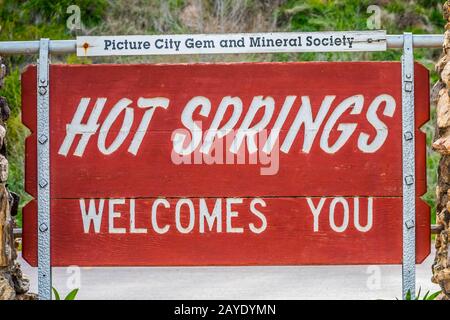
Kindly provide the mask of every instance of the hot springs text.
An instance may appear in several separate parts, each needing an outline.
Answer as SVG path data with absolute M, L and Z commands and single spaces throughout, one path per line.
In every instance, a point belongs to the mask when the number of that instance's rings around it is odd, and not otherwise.
M 357 137 L 357 149 L 363 153 L 374 153 L 382 147 L 388 136 L 389 131 L 382 117 L 393 117 L 396 109 L 396 100 L 390 95 L 382 93 L 369 101 L 360 93 L 338 101 L 334 95 L 326 95 L 319 106 L 313 107 L 309 96 L 286 96 L 282 105 L 276 107 L 274 98 L 270 96 L 254 96 L 245 113 L 241 97 L 224 96 L 217 108 L 213 108 L 210 100 L 203 96 L 195 96 L 187 102 L 181 113 L 182 128 L 173 128 L 172 141 L 174 154 L 183 157 L 199 152 L 204 155 L 210 155 L 216 143 L 226 136 L 231 137 L 227 152 L 237 154 L 244 149 L 250 154 L 258 152 L 266 155 L 276 152 L 290 153 L 302 127 L 304 132 L 302 141 L 296 143 L 303 153 L 309 153 L 316 139 L 323 153 L 336 154 L 349 140 L 356 133 Z M 155 112 L 169 112 L 170 99 L 165 97 L 139 98 L 135 101 L 127 98 L 123 98 L 109 105 L 109 112 L 103 122 L 99 123 L 100 117 L 108 102 L 107 98 L 96 98 L 82 97 L 72 119 L 66 126 L 66 135 L 58 150 L 59 155 L 67 156 L 74 145 L 73 156 L 82 157 L 93 135 L 98 133 L 97 144 L 98 150 L 105 155 L 110 155 L 118 151 L 128 136 L 132 136 L 131 141 L 127 146 L 127 152 L 138 156 L 141 144 L 149 128 Z M 355 133 L 358 127 L 367 122 L 374 130 L 367 132 L 362 129 Z M 341 118 L 348 115 L 355 116 L 355 122 L 342 122 Z M 145 111 L 140 119 L 135 119 L 135 108 Z M 123 118 L 120 129 L 110 133 L 111 128 Z M 202 126 L 202 119 L 211 120 L 210 126 L 206 130 Z M 292 115 L 294 120 L 290 125 L 285 123 L 288 115 Z M 288 132 L 280 142 L 282 130 Z M 329 139 L 332 133 L 338 134 L 337 138 Z M 258 143 L 256 138 L 261 135 L 265 136 Z M 226 118 L 225 113 L 232 115 Z M 365 113 L 365 117 L 357 116 Z M 78 143 L 74 143 L 79 135 Z M 107 137 L 111 142 L 107 145 Z M 280 110 L 276 116 L 275 110 Z

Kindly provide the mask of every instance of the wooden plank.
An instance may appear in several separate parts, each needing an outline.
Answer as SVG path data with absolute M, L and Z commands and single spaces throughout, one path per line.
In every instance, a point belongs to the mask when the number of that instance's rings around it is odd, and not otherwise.
M 131 65 L 51 66 L 51 91 L 51 155 L 52 255 L 54 265 L 255 265 L 401 263 L 402 208 L 400 64 L 391 62 L 373 63 L 347 63 L 264 63 L 176 65 Z M 204 132 L 212 126 L 222 100 L 227 96 L 240 98 L 242 109 L 233 127 L 239 131 L 251 117 L 251 105 L 261 97 L 273 97 L 274 109 L 265 126 L 269 135 L 282 117 L 286 119 L 280 129 L 280 143 L 274 150 L 280 150 L 298 118 L 310 115 L 316 120 L 322 109 L 323 121 L 315 127 L 302 125 L 289 150 L 267 155 L 258 147 L 259 160 L 269 157 L 276 170 L 262 175 L 266 162 L 249 163 L 247 145 L 240 149 L 247 160 L 244 164 L 209 164 L 204 158 L 197 164 L 175 163 L 173 138 L 175 133 L 183 134 L 187 121 L 200 121 Z M 425 155 L 425 136 L 418 128 L 429 119 L 428 71 L 416 63 L 416 103 L 417 261 L 422 261 L 430 251 L 430 210 L 419 198 L 426 190 Z M 204 197 L 211 211 L 217 198 L 224 203 L 242 197 L 243 205 L 233 204 L 240 214 L 236 221 L 246 228 L 244 233 L 211 232 L 199 233 L 198 224 L 187 234 L 177 231 L 174 213 L 177 201 L 192 198 L 195 215 L 199 215 L 199 199 Z M 36 124 L 35 101 L 36 69 L 30 66 L 22 75 L 23 121 L 33 132 L 26 142 L 26 190 L 36 196 Z M 84 233 L 80 199 L 105 199 L 103 222 L 100 233 Z M 86 125 L 96 103 L 104 103 L 97 126 L 85 127 L 86 148 L 77 154 L 81 135 L 63 147 L 74 127 L 70 127 L 77 110 L 85 106 L 87 111 L 80 121 Z M 24 208 L 23 255 L 31 264 L 35 263 L 36 247 L 35 201 Z M 329 228 L 329 204 L 343 196 L 349 207 L 349 228 L 341 233 Z M 361 214 L 370 197 L 374 202 L 374 225 L 370 231 L 360 232 L 354 228 L 354 198 L 361 198 Z M 155 233 L 150 222 L 152 203 L 158 198 L 168 199 L 171 207 L 161 218 L 172 225 L 168 234 Z M 248 232 L 250 224 L 256 216 L 248 210 L 253 199 L 264 199 L 267 228 L 261 233 Z M 110 199 L 125 199 L 125 205 L 117 205 L 122 215 L 117 225 L 127 228 L 125 234 L 111 234 L 107 228 Z M 149 231 L 145 234 L 129 234 L 129 199 L 136 199 L 136 217 Z M 147 127 L 141 125 L 148 109 L 141 107 L 149 101 L 141 98 L 167 98 L 168 106 L 156 108 Z M 324 229 L 314 233 L 308 198 L 316 205 L 323 197 L 325 202 L 320 222 Z M 119 101 L 128 103 L 128 117 L 123 110 L 109 129 L 106 125 Z M 236 137 L 229 133 L 215 143 L 223 142 L 224 162 Z M 195 108 L 191 118 L 187 110 L 191 99 L 202 99 L 211 109 Z M 342 136 L 351 126 L 354 130 L 338 150 L 329 150 Z M 120 133 L 127 136 L 114 152 L 108 153 L 108 149 Z M 265 119 L 264 107 L 254 115 L 248 128 Z M 367 145 L 385 135 L 376 149 L 369 151 L 362 142 L 367 134 Z M 232 108 L 227 108 L 218 124 L 223 127 L 232 117 Z M 129 151 L 136 137 L 141 135 L 142 142 L 133 152 Z M 342 215 L 342 202 L 337 202 L 335 211 Z M 284 107 L 290 98 L 293 104 L 288 113 Z M 223 224 L 226 228 L 226 207 L 223 203 Z M 197 156 L 204 141 L 193 152 Z M 102 136 L 107 136 L 102 150 Z
M 310 63 L 287 64 L 178 65 L 116 66 L 52 66 L 52 77 L 60 79 L 53 84 L 52 92 L 65 92 L 51 95 L 51 118 L 56 120 L 52 128 L 52 197 L 109 197 L 198 196 L 296 196 L 300 195 L 319 196 L 327 195 L 364 196 L 401 196 L 401 141 L 400 108 L 400 65 L 396 63 Z M 235 127 L 239 128 L 254 96 L 273 95 L 276 110 L 268 126 L 271 130 L 287 95 L 298 95 L 297 101 L 288 116 L 281 134 L 280 145 L 294 120 L 302 95 L 310 96 L 313 112 L 316 116 L 324 96 L 333 94 L 337 97 L 332 109 L 346 98 L 364 92 L 365 99 L 364 110 L 358 115 L 344 114 L 338 123 L 355 123 L 359 126 L 343 148 L 333 154 L 324 152 L 319 145 L 324 125 L 320 128 L 309 153 L 302 152 L 305 129 L 301 128 L 288 154 L 279 152 L 279 171 L 274 175 L 261 175 L 261 168 L 269 165 L 176 165 L 171 157 L 173 131 L 184 127 L 180 119 L 187 102 L 194 96 L 207 95 L 212 107 L 210 118 L 197 117 L 206 129 L 210 127 L 215 111 L 223 97 L 229 95 L 241 97 L 243 104 L 242 116 Z M 133 127 L 118 151 L 106 156 L 98 150 L 98 132 L 91 137 L 82 158 L 73 155 L 79 138 L 75 139 L 67 156 L 60 156 L 58 152 L 66 136 L 66 125 L 71 121 L 82 97 L 107 97 L 111 102 L 106 104 L 98 123 L 103 122 L 116 102 L 125 97 L 133 101 L 134 119 Z M 390 94 L 396 100 L 396 109 L 393 117 L 379 116 L 389 129 L 389 135 L 382 147 L 375 153 L 363 153 L 356 147 L 360 134 L 367 132 L 373 140 L 376 132 L 366 119 L 368 104 L 379 94 Z M 134 106 L 141 95 L 148 97 L 167 96 L 170 100 L 169 108 L 155 113 L 136 156 L 127 151 L 143 116 L 143 110 Z M 33 68 L 24 74 L 24 123 L 34 132 L 34 94 L 28 88 L 34 81 Z M 425 160 L 425 137 L 418 128 L 417 133 L 417 191 L 420 196 L 426 191 L 424 166 Z M 36 190 L 34 156 L 35 136 L 31 135 L 27 142 L 26 181 L 26 191 L 35 196 Z M 416 122 L 418 127 L 428 120 L 428 99 L 418 89 Z M 417 65 L 417 84 L 425 83 L 428 71 Z M 109 133 L 110 140 L 114 138 L 121 124 L 121 118 Z M 340 133 L 334 128 L 329 140 L 335 142 Z M 107 183 L 113 178 L 118 184 Z M 243 78 L 234 77 L 239 71 Z M 360 77 L 359 82 L 352 82 L 356 77 Z M 326 123 L 332 111 L 323 121 Z M 336 160 L 343 162 L 336 166 Z M 94 102 L 89 105 L 92 111 Z M 318 78 L 311 78 L 316 73 Z M 140 88 L 147 88 L 143 93 Z
M 238 53 L 263 53 L 286 52 L 343 52 L 366 51 L 385 51 L 387 47 L 386 31 L 342 31 L 338 32 L 292 32 L 258 33 L 214 34 L 162 35 L 138 35 L 116 36 L 83 36 L 77 37 L 77 56 L 107 56 L 130 55 L 166 55 L 189 54 L 215 54 Z
M 389 264 L 400 263 L 402 255 L 401 246 L 401 198 L 372 198 L 373 218 L 372 225 L 368 224 L 368 214 L 369 198 L 280 198 L 250 198 L 240 199 L 210 198 L 206 199 L 190 198 L 194 209 L 192 217 L 187 204 L 181 205 L 180 220 L 176 216 L 176 205 L 181 199 L 168 199 L 170 208 L 159 205 L 156 211 L 157 228 L 163 229 L 169 226 L 168 232 L 161 234 L 157 233 L 152 222 L 152 210 L 156 199 L 135 199 L 135 228 L 147 233 L 132 233 L 130 226 L 130 199 L 125 199 L 123 204 L 115 204 L 111 212 L 111 199 L 105 199 L 99 233 L 95 233 L 94 224 L 91 223 L 87 234 L 84 226 L 79 200 L 58 199 L 53 201 L 52 212 L 52 265 L 59 266 L 74 264 L 82 266 L 100 266 L 247 265 L 299 265 L 334 264 Z M 428 207 L 418 200 L 417 231 L 417 263 L 422 262 L 429 253 L 429 213 Z M 221 218 L 216 220 L 210 229 L 206 220 L 200 218 L 199 204 L 203 201 L 211 213 L 218 203 Z M 33 266 L 36 261 L 36 246 L 28 245 L 23 248 L 24 258 Z M 23 242 L 28 243 L 33 235 L 33 222 L 24 226 Z M 358 216 L 361 230 L 367 227 L 367 231 L 359 231 L 355 226 L 355 200 L 359 203 Z M 318 216 L 316 228 L 311 207 L 318 208 L 322 202 L 323 206 Z M 261 213 L 266 221 L 265 229 L 261 218 L 251 212 L 252 201 L 257 211 Z M 34 202 L 24 210 L 29 222 L 32 215 L 30 211 L 35 206 Z M 114 218 L 111 231 L 109 222 L 112 211 L 120 213 L 120 217 Z M 227 202 L 236 216 L 227 219 Z M 98 211 L 101 200 L 96 198 L 95 203 Z M 221 231 L 219 233 L 217 220 L 221 221 Z M 85 200 L 87 210 L 91 200 Z M 343 208 L 348 205 L 347 216 Z M 203 233 L 199 222 L 203 220 Z M 330 211 L 334 201 L 335 211 Z M 344 223 L 346 215 L 349 223 Z M 178 220 L 182 227 L 177 227 Z M 255 230 L 251 230 L 250 223 Z

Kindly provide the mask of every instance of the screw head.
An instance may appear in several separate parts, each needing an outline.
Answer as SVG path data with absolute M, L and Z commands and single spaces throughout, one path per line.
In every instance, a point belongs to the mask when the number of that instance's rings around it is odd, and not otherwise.
M 48 227 L 46 223 L 41 223 L 39 227 L 39 230 L 42 232 L 46 232 L 48 229 Z
M 41 95 L 45 95 L 47 93 L 47 89 L 44 87 L 40 87 L 39 90 L 39 94 Z
M 405 225 L 407 229 L 410 229 L 414 227 L 415 225 L 414 221 L 413 220 L 409 220 L 405 222 Z
M 39 185 L 42 189 L 43 188 L 47 186 L 48 184 L 47 180 L 43 179 L 41 181 L 40 179 Z
M 47 142 L 48 139 L 46 135 L 42 134 L 39 138 L 38 141 L 39 139 L 40 144 L 45 144 L 43 143 Z
M 405 85 L 404 91 L 405 90 L 407 92 L 412 92 L 413 87 L 411 82 L 407 82 Z
M 414 182 L 414 177 L 410 175 L 408 176 L 406 176 L 405 179 L 405 183 L 408 185 L 412 185 Z
M 409 132 L 405 132 L 404 137 L 406 141 L 409 141 L 413 139 L 413 135 L 412 132 L 408 131 Z

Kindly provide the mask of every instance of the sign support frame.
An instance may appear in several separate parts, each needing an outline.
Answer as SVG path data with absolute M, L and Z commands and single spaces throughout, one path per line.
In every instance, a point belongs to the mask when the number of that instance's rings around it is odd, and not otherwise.
M 402 152 L 403 184 L 403 252 L 402 275 L 402 295 L 404 299 L 409 295 L 413 300 L 415 296 L 415 263 L 416 259 L 415 228 L 415 195 L 416 191 L 415 178 L 415 110 L 414 73 L 414 56 L 413 37 L 412 33 L 404 33 L 404 40 L 402 61 Z
M 44 38 L 40 40 L 37 80 L 37 150 L 38 157 L 37 159 L 38 175 L 37 183 L 38 207 L 38 292 L 40 300 L 51 300 L 52 283 L 51 254 L 51 247 L 50 230 L 51 226 L 50 215 L 50 155 L 49 92 L 49 39 Z
M 37 161 L 38 171 L 37 187 L 38 191 L 38 291 L 40 300 L 50 300 L 52 287 L 50 228 L 50 168 L 49 87 L 49 60 L 50 52 L 72 53 L 76 50 L 75 41 L 54 41 L 44 38 L 38 41 L 0 42 L 0 53 L 13 54 L 28 54 L 39 53 L 37 80 L 37 147 L 38 157 Z M 440 35 L 414 35 L 408 32 L 401 35 L 394 35 L 388 36 L 388 48 L 403 48 L 402 63 L 402 152 L 403 184 L 403 252 L 402 275 L 402 295 L 404 299 L 409 294 L 413 300 L 415 296 L 415 205 L 415 154 L 414 89 L 414 47 L 440 47 L 443 37 Z

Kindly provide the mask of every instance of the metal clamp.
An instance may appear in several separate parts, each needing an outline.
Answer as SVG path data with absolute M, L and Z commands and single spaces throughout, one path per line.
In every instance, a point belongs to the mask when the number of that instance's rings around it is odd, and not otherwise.
M 37 148 L 38 158 L 37 156 L 38 178 L 37 182 L 38 220 L 38 289 L 39 299 L 44 300 L 51 300 L 52 281 L 50 247 L 50 164 L 49 105 L 49 39 L 41 39 L 39 43 L 39 56 L 37 78 L 37 135 L 38 139 Z
M 412 33 L 404 33 L 402 64 L 402 150 L 403 198 L 403 245 L 402 280 L 402 290 L 404 299 L 409 293 L 414 300 L 415 292 L 415 262 L 416 258 L 415 249 L 415 189 L 415 138 L 413 133 L 415 132 L 415 124 L 414 85 L 414 70 L 413 37 Z

